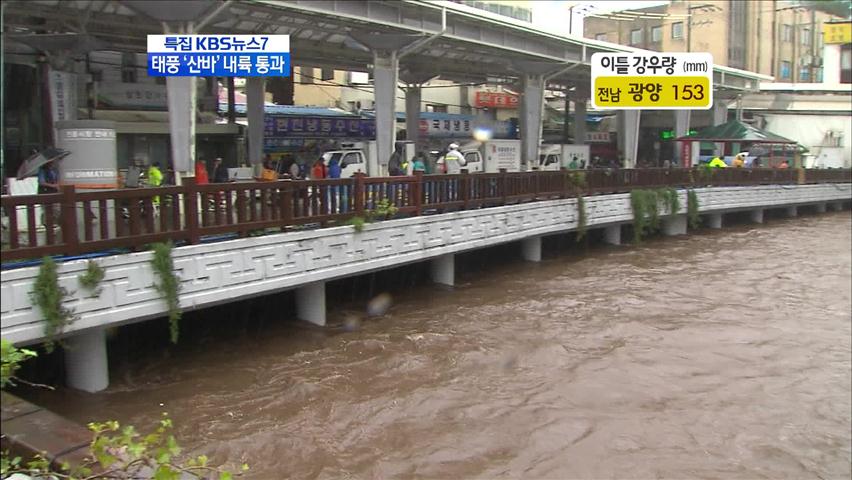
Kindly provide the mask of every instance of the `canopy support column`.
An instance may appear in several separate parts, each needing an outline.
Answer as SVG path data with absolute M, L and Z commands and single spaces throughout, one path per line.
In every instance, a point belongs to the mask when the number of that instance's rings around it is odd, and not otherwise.
M 621 110 L 617 112 L 618 138 L 619 150 L 621 153 L 623 162 L 620 168 L 635 168 L 637 163 L 638 144 L 641 115 L 641 110 Z

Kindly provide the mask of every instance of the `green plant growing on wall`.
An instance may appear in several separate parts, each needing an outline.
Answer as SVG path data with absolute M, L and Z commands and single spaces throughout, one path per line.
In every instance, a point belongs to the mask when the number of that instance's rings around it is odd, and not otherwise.
M 577 199 L 578 222 L 576 240 L 578 242 L 586 236 L 587 232 L 587 215 L 584 198 L 578 194 Z
M 159 281 L 155 281 L 154 286 L 157 291 L 166 302 L 168 310 L 168 316 L 170 324 L 170 338 L 172 343 L 177 343 L 179 334 L 179 321 L 181 317 L 181 311 L 179 305 L 179 293 L 181 289 L 180 281 L 174 271 L 172 256 L 172 243 L 158 243 L 153 245 L 153 249 L 152 268 Z
M 680 209 L 679 199 L 677 191 L 673 188 L 665 188 L 657 190 L 658 198 L 661 198 L 663 203 L 668 208 L 670 216 L 677 214 Z
M 367 220 L 370 222 L 380 220 L 387 220 L 393 218 L 398 212 L 398 208 L 393 205 L 389 199 L 382 199 L 376 203 L 373 209 L 368 210 L 367 215 Z
M 571 183 L 575 186 L 579 188 L 586 188 L 586 176 L 585 172 L 570 172 L 570 177 Z
M 95 296 L 99 296 L 102 290 L 98 287 L 105 276 L 105 271 L 98 263 L 93 260 L 89 260 L 87 263 L 87 267 L 86 272 L 78 276 L 78 281 L 81 286 L 82 287 L 90 292 Z
M 699 228 L 701 224 L 701 219 L 699 213 L 699 207 L 700 207 L 696 192 L 690 189 L 687 193 L 687 201 L 688 199 L 687 212 L 688 220 L 690 228 L 695 229 Z
M 362 232 L 366 223 L 366 221 L 363 217 L 359 216 L 355 216 L 350 219 L 346 224 L 353 226 L 355 232 Z
M 49 257 L 44 257 L 31 293 L 31 298 L 41 311 L 45 321 L 45 335 L 48 339 L 45 343 L 45 347 L 48 352 L 52 352 L 54 347 L 54 337 L 76 319 L 73 311 L 63 305 L 63 301 L 68 295 L 68 291 L 63 287 L 59 286 L 56 261 Z

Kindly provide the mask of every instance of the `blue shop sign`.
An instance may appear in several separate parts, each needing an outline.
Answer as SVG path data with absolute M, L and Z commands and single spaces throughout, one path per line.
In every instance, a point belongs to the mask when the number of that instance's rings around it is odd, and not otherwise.
M 376 137 L 375 119 L 320 117 L 298 116 L 284 116 L 266 115 L 265 120 L 265 129 L 264 136 L 268 138 L 363 138 L 372 139 Z

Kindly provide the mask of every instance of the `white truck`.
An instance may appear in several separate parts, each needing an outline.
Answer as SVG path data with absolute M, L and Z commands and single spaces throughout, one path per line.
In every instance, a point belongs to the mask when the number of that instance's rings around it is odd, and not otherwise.
M 555 144 L 551 145 L 543 145 L 539 151 L 539 163 L 538 168 L 541 170 L 558 170 L 561 168 L 568 168 L 575 157 L 577 160 L 578 168 L 581 165 L 588 169 L 590 157 L 590 147 L 586 145 L 560 144 Z
M 504 168 L 508 171 L 513 172 L 521 171 L 521 140 L 489 140 L 482 142 L 472 142 L 464 145 L 459 149 L 466 161 L 465 169 L 472 173 L 480 172 L 495 173 Z
M 337 160 L 341 166 L 341 178 L 350 178 L 356 173 L 362 172 L 370 176 L 384 176 L 388 175 L 386 164 L 382 165 L 378 161 L 376 141 L 343 143 L 340 150 L 325 151 L 322 155 L 323 161 L 327 167 L 332 160 Z M 404 141 L 396 143 L 402 144 L 405 157 L 408 161 L 410 171 L 415 152 L 415 146 L 413 142 Z

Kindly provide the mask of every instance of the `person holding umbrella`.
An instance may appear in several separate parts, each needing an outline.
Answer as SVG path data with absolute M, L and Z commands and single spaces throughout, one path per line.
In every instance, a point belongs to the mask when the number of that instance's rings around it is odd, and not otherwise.
M 59 189 L 59 176 L 54 159 L 51 158 L 38 169 L 38 193 L 41 194 L 58 193 Z

